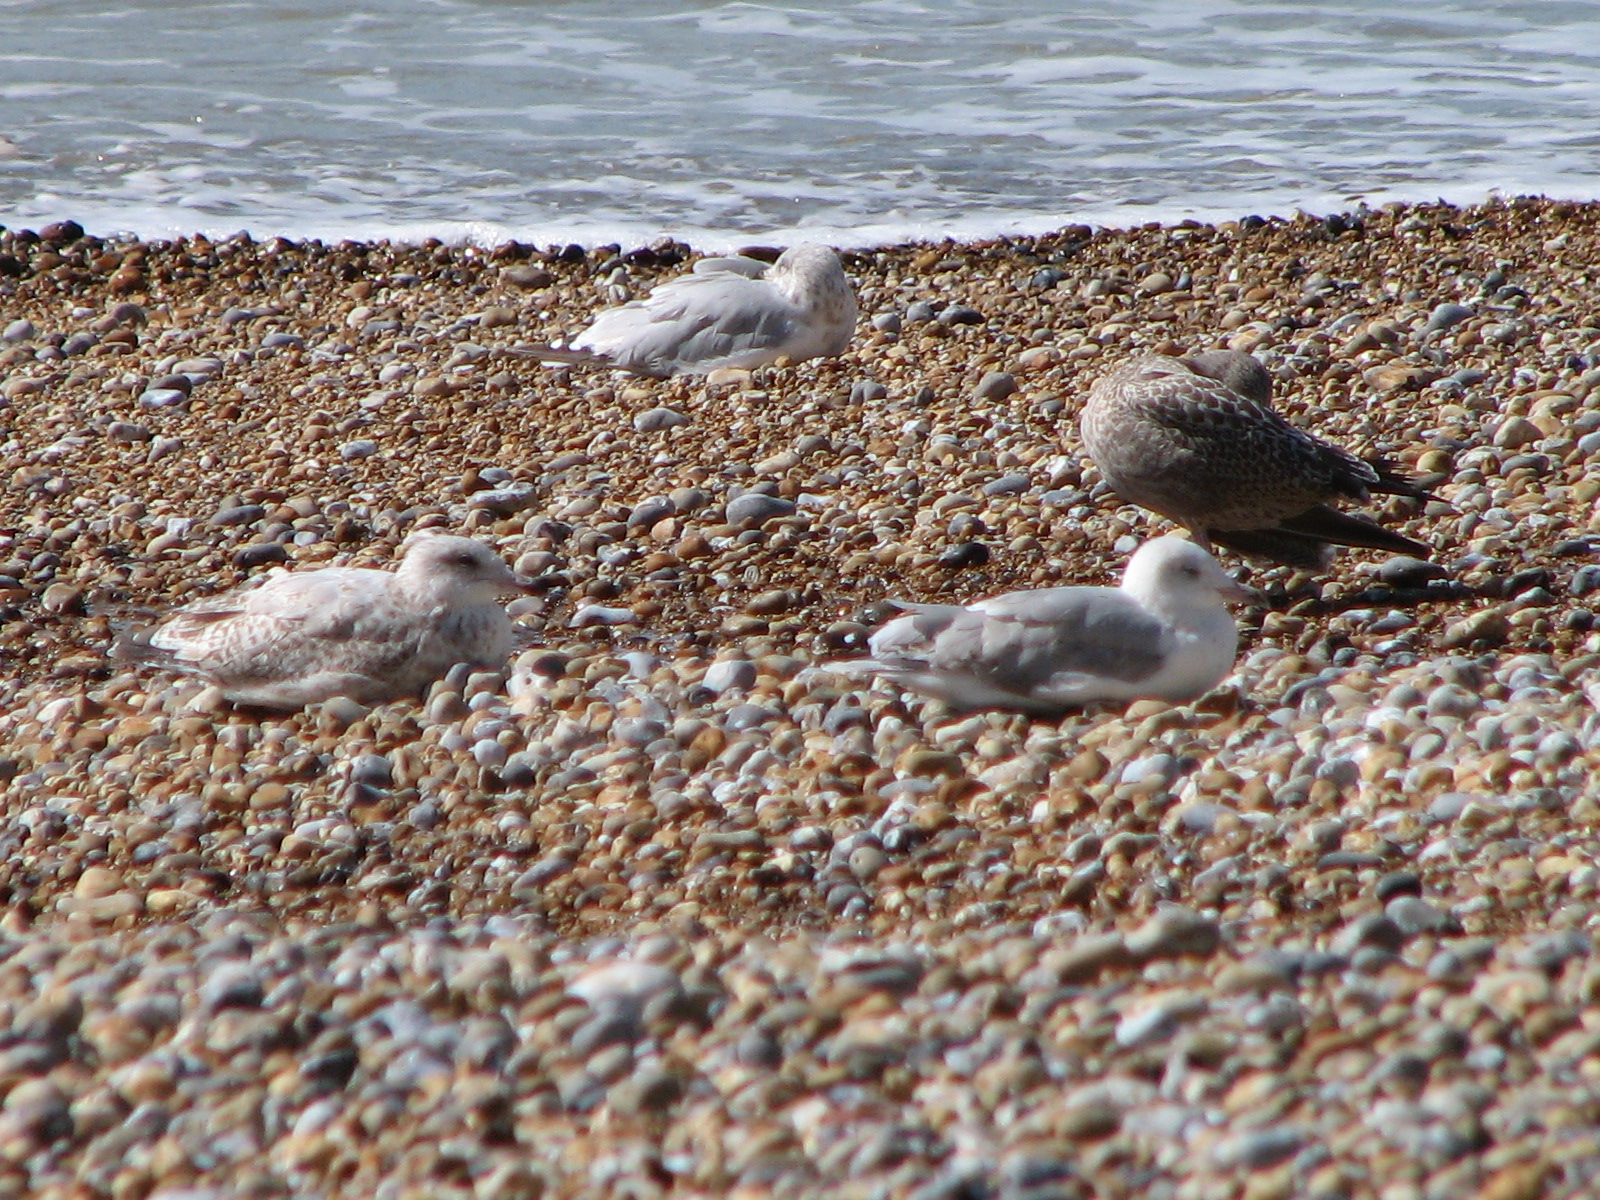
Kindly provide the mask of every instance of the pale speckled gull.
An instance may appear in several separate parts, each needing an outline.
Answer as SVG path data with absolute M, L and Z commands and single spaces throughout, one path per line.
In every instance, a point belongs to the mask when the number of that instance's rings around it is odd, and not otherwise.
M 496 596 L 527 587 L 490 546 L 468 538 L 423 533 L 406 542 L 398 570 L 335 567 L 273 574 L 260 583 L 190 604 L 154 627 L 123 635 L 113 647 L 113 655 L 199 676 L 216 684 L 228 700 L 241 704 L 290 710 L 338 695 L 373 704 L 418 693 L 460 661 L 487 670 L 503 666 L 514 644 L 513 625 Z
M 855 294 L 836 253 L 825 245 L 801 244 L 784 251 L 772 265 L 744 257 L 701 259 L 690 273 L 657 286 L 647 297 L 603 312 L 567 347 L 517 347 L 517 352 L 549 361 L 597 363 L 660 379 L 678 374 L 705 374 L 721 368 L 754 368 L 769 365 L 784 357 L 794 362 L 843 353 L 853 336 L 858 310 Z
M 1145 354 L 1109 372 L 1093 385 L 1079 423 L 1084 445 L 1108 485 L 1124 500 L 1160 514 L 1189 529 L 1204 545 L 1222 545 L 1245 555 L 1315 569 L 1331 562 L 1332 545 L 1358 546 L 1427 558 L 1430 548 L 1361 516 L 1330 507 L 1340 499 L 1366 503 L 1373 492 L 1427 499 L 1421 485 L 1379 461 L 1367 462 L 1292 425 L 1271 408 L 1271 377 L 1254 357 L 1238 351 L 1213 351 L 1184 358 Z
M 1215 686 L 1231 669 L 1237 649 L 1237 628 L 1223 601 L 1247 596 L 1206 550 L 1175 534 L 1145 543 L 1130 559 L 1119 588 L 1073 586 L 1010 593 L 964 606 L 893 602 L 905 611 L 869 638 L 870 659 L 827 664 L 828 669 L 851 675 L 877 675 L 962 708 L 1007 708 L 1048 716 L 1092 702 L 1155 698 L 1181 703 L 1195 699 Z

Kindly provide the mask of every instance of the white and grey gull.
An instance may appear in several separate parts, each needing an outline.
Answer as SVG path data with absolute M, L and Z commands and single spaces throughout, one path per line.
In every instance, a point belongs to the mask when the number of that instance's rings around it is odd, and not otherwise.
M 341 695 L 369 705 L 419 693 L 461 661 L 486 670 L 503 667 L 515 643 L 512 622 L 496 597 L 527 587 L 491 546 L 466 537 L 422 533 L 406 541 L 398 570 L 340 567 L 274 573 L 262 581 L 187 605 L 152 627 L 123 634 L 112 647 L 113 657 L 146 663 L 211 681 L 235 704 L 290 710 Z
M 870 658 L 827 663 L 825 669 L 852 676 L 878 676 L 965 709 L 1002 707 L 1045 716 L 1096 702 L 1154 698 L 1183 704 L 1205 694 L 1230 672 L 1237 652 L 1237 627 L 1223 601 L 1249 597 L 1207 551 L 1183 537 L 1171 535 L 1144 543 L 1129 560 L 1119 587 L 1069 586 L 1010 593 L 964 605 L 890 602 L 904 612 L 869 637 Z
M 515 346 L 516 353 L 552 362 L 593 363 L 660 379 L 679 374 L 699 375 L 723 368 L 758 368 L 785 358 L 793 362 L 842 354 L 853 336 L 858 313 L 856 296 L 837 254 L 827 246 L 807 243 L 788 248 L 771 264 L 749 257 L 705 258 L 696 263 L 692 272 L 656 286 L 647 297 L 604 311 L 566 347 Z

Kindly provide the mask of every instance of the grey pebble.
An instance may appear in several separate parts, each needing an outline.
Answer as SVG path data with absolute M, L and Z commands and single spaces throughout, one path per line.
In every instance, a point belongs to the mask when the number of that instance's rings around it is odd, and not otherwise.
M 726 658 L 713 662 L 707 669 L 701 681 L 702 685 L 718 695 L 735 688 L 746 690 L 753 686 L 757 678 L 756 664 L 746 659 Z
M 938 315 L 937 319 L 940 323 L 948 326 L 981 324 L 985 319 L 981 313 L 971 307 L 961 304 L 952 304 L 943 309 Z
M 322 715 L 340 727 L 346 728 L 368 715 L 371 710 L 350 697 L 342 696 L 334 696 L 323 702 L 321 709 Z
M 1010 473 L 985 483 L 982 489 L 984 496 L 1016 495 L 1025 492 L 1032 483 L 1031 477 L 1022 473 Z
M 741 524 L 747 521 L 763 524 L 768 520 L 793 514 L 797 509 L 796 502 L 756 492 L 748 492 L 730 501 L 725 508 L 727 521 L 731 524 Z
M 753 703 L 745 703 L 736 706 L 727 713 L 723 719 L 724 727 L 730 731 L 741 731 L 753 728 L 757 728 L 773 719 L 776 715 L 769 709 Z
M 1387 915 L 1367 914 L 1354 920 L 1340 930 L 1331 941 L 1331 949 L 1338 953 L 1353 954 L 1361 948 L 1375 948 L 1388 953 L 1397 953 L 1403 946 L 1406 935 L 1399 925 Z
M 1171 779 L 1176 767 L 1176 760 L 1169 754 L 1154 754 L 1129 760 L 1123 767 L 1118 777 L 1118 782 L 1122 784 L 1135 784 L 1154 779 L 1164 785 Z
M 203 1006 L 212 1012 L 231 1007 L 259 1007 L 266 995 L 260 976 L 247 963 L 225 962 L 213 970 L 199 989 L 199 998 Z
M 189 391 L 175 388 L 151 388 L 141 393 L 138 398 L 139 405 L 146 409 L 154 410 L 181 406 L 189 400 Z
M 991 560 L 991 551 L 987 545 L 976 541 L 966 541 L 953 546 L 941 553 L 938 560 L 939 566 L 946 569 L 957 570 L 986 565 Z
M 354 782 L 378 789 L 388 789 L 393 781 L 391 763 L 386 756 L 374 753 L 360 754 L 352 760 L 350 778 Z
M 1466 306 L 1450 302 L 1444 302 L 1436 306 L 1430 314 L 1423 328 L 1423 334 L 1445 331 L 1466 320 L 1474 315 L 1474 310 Z
M 658 407 L 636 415 L 632 421 L 637 432 L 655 432 L 690 424 L 690 418 L 677 410 L 667 407 Z
M 260 520 L 266 513 L 265 507 L 247 504 L 220 509 L 211 517 L 209 523 L 214 526 L 227 527 L 250 524 Z
M 1242 1167 L 1251 1170 L 1260 1170 L 1284 1161 L 1297 1153 L 1306 1142 L 1306 1134 L 1296 1126 L 1274 1126 L 1264 1129 L 1251 1131 L 1225 1138 L 1218 1143 L 1213 1151 L 1213 1160 L 1222 1168 Z
M 223 362 L 218 358 L 208 356 L 191 359 L 180 360 L 171 367 L 173 373 L 181 374 L 189 377 L 193 383 L 202 383 L 222 372 Z
M 145 426 L 128 422 L 114 421 L 109 424 L 106 429 L 107 436 L 114 441 L 125 443 L 141 443 L 150 441 L 153 436 L 152 432 Z
M 1447 822 L 1453 821 L 1477 798 L 1469 794 L 1457 792 L 1449 792 L 1436 797 L 1428 807 L 1428 815 L 1436 821 Z
M 1186 832 L 1208 835 L 1214 832 L 1219 821 L 1224 817 L 1233 815 L 1234 810 L 1226 805 L 1212 802 L 1195 802 L 1183 806 L 1178 812 L 1178 824 Z
M 1584 596 L 1589 595 L 1600 589 L 1600 564 L 1589 564 L 1578 569 L 1574 574 L 1569 586 L 1569 593 L 1574 596 Z
M 641 434 L 657 434 L 663 429 L 675 429 L 679 426 L 686 426 L 690 420 L 680 411 L 662 405 L 662 408 L 653 408 L 634 417 L 634 428 Z
M 1376 884 L 1375 891 L 1378 899 L 1385 902 L 1402 895 L 1420 896 L 1422 892 L 1422 883 L 1420 877 L 1413 871 L 1394 871 L 1380 878 Z
M 1424 934 L 1460 933 L 1460 924 L 1450 912 L 1442 910 L 1420 897 L 1411 895 L 1400 895 L 1389 901 L 1385 907 L 1385 915 L 1408 937 Z
M 1394 556 L 1387 559 L 1376 568 L 1374 575 L 1382 582 L 1395 587 L 1417 588 L 1426 586 L 1428 582 L 1447 577 L 1448 571 L 1438 564 L 1409 556 Z
M 1175 905 L 1162 908 L 1126 938 L 1126 949 L 1137 958 L 1167 958 L 1185 954 L 1210 955 L 1221 943 L 1220 925 L 1213 919 Z
M 282 544 L 274 541 L 263 541 L 241 547 L 232 554 L 231 561 L 238 567 L 247 569 L 272 563 L 280 563 L 288 561 L 288 552 Z
M 1588 936 L 1576 930 L 1569 930 L 1541 936 L 1511 954 L 1512 959 L 1517 966 L 1548 972 L 1559 970 L 1570 959 L 1586 957 L 1591 953 L 1592 945 Z
M 630 608 L 610 607 L 598 604 L 591 604 L 576 611 L 568 621 L 568 628 L 586 628 L 597 625 L 612 626 L 633 623 L 639 619 Z
M 1018 386 L 1014 377 L 1010 373 L 1002 371 L 988 371 L 980 379 L 974 390 L 974 397 L 981 400 L 994 400 L 1003 399 L 1018 391 Z
M 678 509 L 671 499 L 664 497 L 654 497 L 640 502 L 630 513 L 626 522 L 628 528 L 648 528 L 667 518 L 675 515 Z
M 502 518 L 511 517 L 538 504 L 538 495 L 532 483 L 521 483 L 475 492 L 468 499 L 469 508 L 485 511 Z
M 570 872 L 576 865 L 572 859 L 561 855 L 551 855 L 536 862 L 520 876 L 515 886 L 517 890 L 537 889 Z

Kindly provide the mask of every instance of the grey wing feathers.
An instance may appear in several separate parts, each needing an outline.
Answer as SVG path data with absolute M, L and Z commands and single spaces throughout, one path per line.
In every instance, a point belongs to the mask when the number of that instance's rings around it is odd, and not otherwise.
M 1012 594 L 982 601 L 968 609 L 951 606 L 919 606 L 874 636 L 871 646 L 880 661 L 898 656 L 918 659 L 937 671 L 966 672 L 1011 692 L 1027 692 L 1069 675 L 1092 675 L 1133 683 L 1153 675 L 1162 666 L 1164 631 L 1159 620 L 1113 589 L 1073 587 Z
M 694 265 L 691 272 L 696 275 L 704 275 L 732 273 L 755 279 L 764 276 L 770 265 L 763 261 L 743 256 L 723 256 L 699 259 Z
M 767 284 L 730 271 L 683 277 L 658 289 L 647 298 L 601 314 L 576 343 L 631 369 L 670 373 L 676 369 L 705 369 L 749 353 L 784 344 L 794 332 L 796 311 Z

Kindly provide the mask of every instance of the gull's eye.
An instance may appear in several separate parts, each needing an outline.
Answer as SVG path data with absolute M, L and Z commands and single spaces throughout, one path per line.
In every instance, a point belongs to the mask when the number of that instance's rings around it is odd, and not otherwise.
M 459 553 L 455 556 L 455 560 L 458 565 L 466 567 L 472 567 L 477 565 L 477 560 L 475 555 L 468 551 L 464 551 Z

